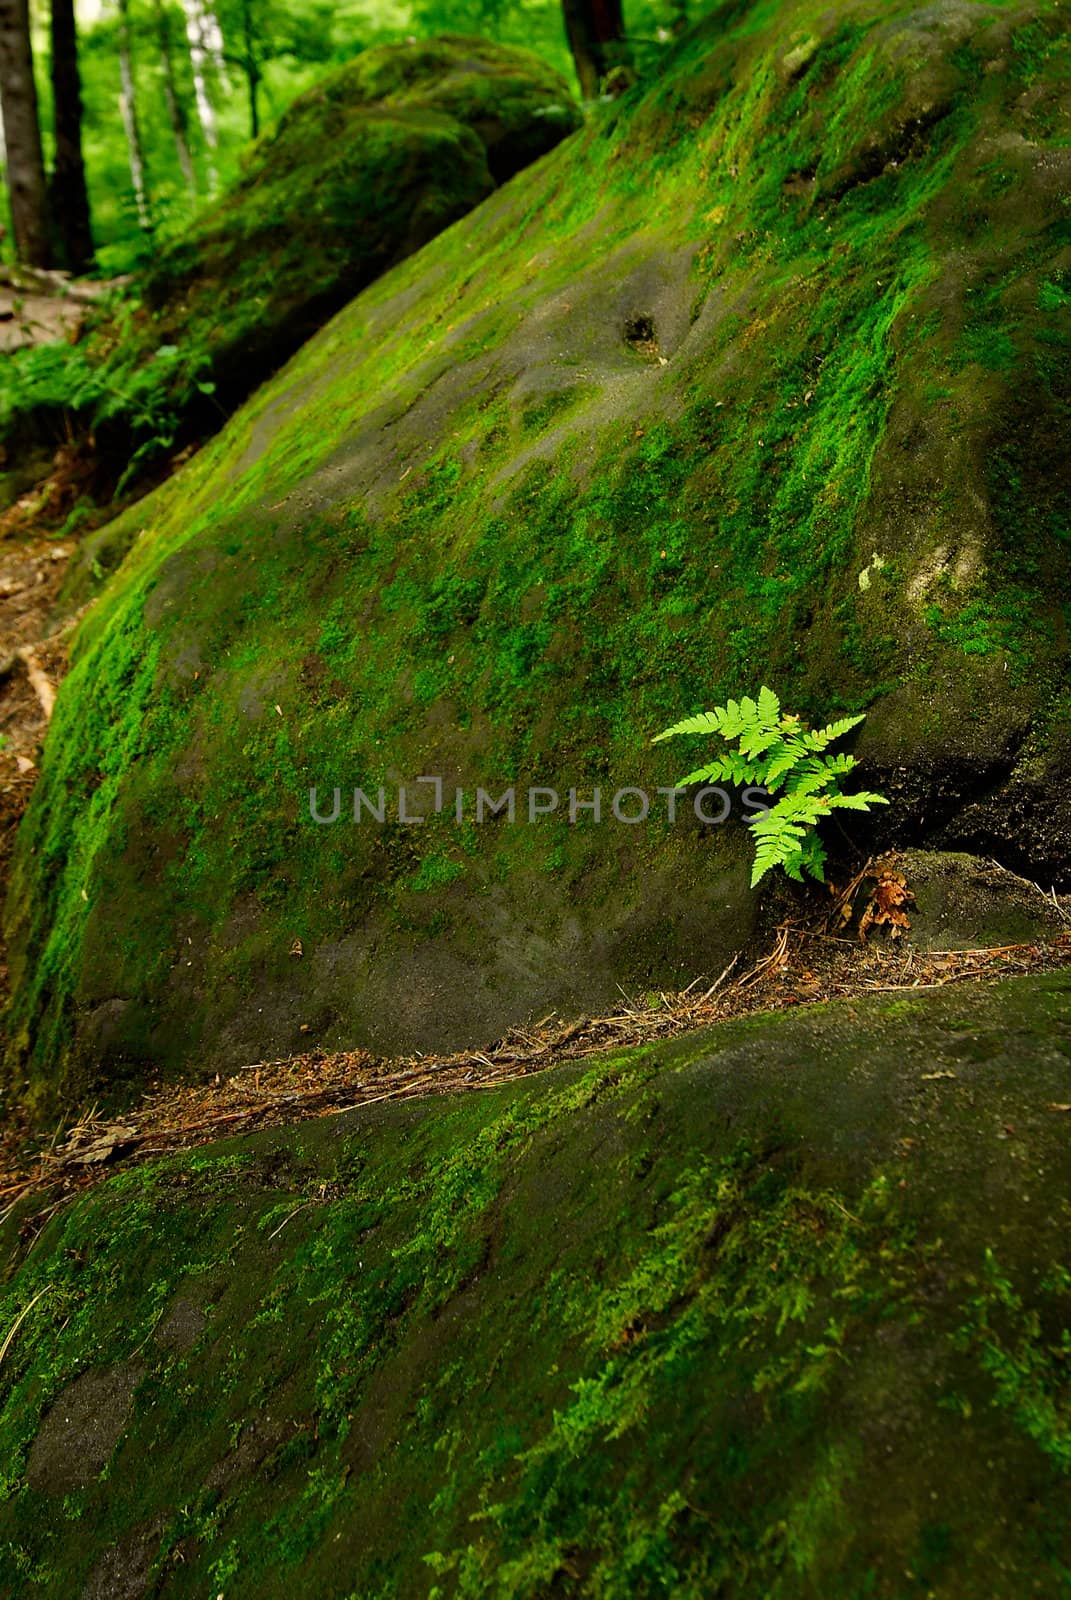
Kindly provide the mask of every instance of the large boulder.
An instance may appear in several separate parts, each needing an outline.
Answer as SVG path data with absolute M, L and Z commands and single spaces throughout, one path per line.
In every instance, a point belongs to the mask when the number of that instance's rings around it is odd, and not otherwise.
M 357 298 L 182 473 L 93 542 L 71 603 L 116 566 L 80 631 L 18 851 L 11 898 L 13 1084 L 38 1102 L 149 1070 L 204 1071 L 319 1043 L 427 1050 L 489 1038 L 529 1015 L 607 1006 L 619 991 L 715 977 L 755 924 L 742 828 L 707 826 L 655 796 L 648 821 L 627 826 L 609 813 L 617 789 L 671 785 L 690 755 L 649 741 L 668 721 L 768 681 L 803 715 L 864 709 L 864 779 L 891 796 L 883 838 L 978 850 L 1049 884 L 1068 882 L 1068 484 L 1071 49 L 1061 16 L 1047 3 L 794 4 L 725 6 L 682 41 L 660 80 L 602 108 L 580 134 Z M 478 788 L 517 791 L 518 820 L 475 815 Z M 351 820 L 354 787 L 385 798 L 383 822 Z M 528 786 L 557 790 L 558 810 L 527 823 Z M 603 821 L 568 806 L 602 787 Z M 338 823 L 311 820 L 310 788 L 324 816 L 341 790 Z
M 155 334 L 208 353 L 224 404 L 244 396 L 366 284 L 421 247 L 580 125 L 580 112 L 561 76 L 529 51 L 476 38 L 448 35 L 370 49 L 296 100 L 272 130 L 254 144 L 232 189 L 154 262 L 143 287 Z
M 122 1171 L 40 1228 L 28 1222 L 53 1196 L 37 1197 L 0 1228 L 0 1249 L 15 1268 L 0 1290 L 0 1328 L 12 1333 L 0 1372 L 0 1592 L 58 1600 L 80 1597 L 425 1597 L 662 1596 L 748 1600 L 979 1600 L 1064 1595 L 1071 1560 L 1069 1311 L 1071 976 L 1060 972 L 983 988 L 875 996 L 729 1023 L 701 1035 L 557 1069 L 493 1090 L 358 1109 Z
M 528 50 L 463 36 L 444 36 L 371 48 L 296 99 L 274 127 L 252 145 L 236 182 L 175 239 L 164 243 L 130 289 L 90 322 L 83 349 L 57 353 L 60 371 L 39 364 L 0 396 L 0 435 L 8 442 L 70 429 L 72 414 L 93 430 L 95 449 L 105 461 L 128 471 L 132 455 L 149 466 L 163 452 L 208 432 L 366 284 L 441 232 L 580 125 L 580 111 L 561 76 Z

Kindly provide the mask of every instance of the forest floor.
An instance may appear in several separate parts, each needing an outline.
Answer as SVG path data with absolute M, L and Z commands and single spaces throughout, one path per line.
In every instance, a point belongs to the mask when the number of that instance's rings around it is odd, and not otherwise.
M 889 869 L 885 863 L 869 863 L 833 902 L 778 928 L 766 955 L 739 974 L 736 960 L 711 984 L 700 978 L 683 991 L 623 1004 L 609 1015 L 565 1021 L 554 1014 L 529 1027 L 516 1028 L 488 1049 L 441 1056 L 375 1057 L 362 1050 L 329 1054 L 317 1051 L 250 1066 L 213 1082 L 152 1087 L 139 1106 L 118 1118 L 102 1116 L 95 1106 L 57 1129 L 51 1138 L 33 1140 L 18 1121 L 0 1127 L 0 1223 L 27 1197 L 41 1198 L 22 1220 L 23 1241 L 30 1244 L 54 1214 L 116 1168 L 257 1129 L 290 1124 L 384 1101 L 492 1088 L 567 1061 L 656 1042 L 721 1021 L 839 999 L 936 989 L 955 983 L 995 983 L 1007 976 L 1071 967 L 1071 900 L 1060 904 L 1069 928 L 1043 941 L 992 948 L 921 951 L 896 938 L 896 927 L 872 941 L 839 931 L 861 881 Z M 1071 1113 L 1069 1105 L 1049 1109 Z
M 37 776 L 41 750 L 56 689 L 66 669 L 66 633 L 45 639 L 45 630 L 74 547 L 71 542 L 28 530 L 18 524 L 22 514 L 17 506 L 0 518 L 0 905 L 6 890 L 7 874 L 17 826 L 25 810 Z M 0 935 L 0 1003 L 7 991 L 6 953 Z
M 66 274 L 7 266 L 0 268 L 0 354 L 43 343 L 74 338 L 81 326 L 87 308 L 123 280 L 72 280 Z
M 46 455 L 41 478 L 0 513 L 0 906 L 5 896 L 9 861 L 15 834 L 36 779 L 39 757 L 58 683 L 66 671 L 66 640 L 75 620 L 47 639 L 46 633 L 76 542 L 57 533 L 93 479 L 94 465 L 74 444 L 61 444 L 50 464 Z M 89 306 L 124 280 L 73 280 L 64 274 L 0 266 L 0 355 L 26 347 L 76 338 Z M 7 994 L 6 959 L 0 932 L 0 1006 Z M 6 465 L 0 452 L 0 471 Z

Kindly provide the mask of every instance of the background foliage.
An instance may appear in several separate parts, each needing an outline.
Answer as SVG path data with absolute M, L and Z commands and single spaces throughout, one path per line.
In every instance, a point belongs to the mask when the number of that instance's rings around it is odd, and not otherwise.
M 297 0 L 217 0 L 212 8 L 223 49 L 205 65 L 206 88 L 217 121 L 218 146 L 210 150 L 198 121 L 184 12 L 173 0 L 130 0 L 135 88 L 156 235 L 171 235 L 189 219 L 199 200 L 233 178 L 251 131 L 247 84 L 241 64 L 248 32 L 262 66 L 261 115 L 265 126 L 328 69 L 373 44 L 448 31 L 475 34 L 534 50 L 574 80 L 558 0 Z M 86 0 L 79 8 L 80 58 L 85 106 L 83 139 L 99 266 L 104 273 L 128 271 L 152 253 L 152 243 L 139 227 L 119 103 L 119 16 L 115 0 Z M 684 16 L 683 0 L 631 0 L 626 21 L 640 69 L 650 68 L 671 42 Z M 198 194 L 192 196 L 183 176 L 168 111 L 160 43 L 161 16 L 170 34 L 178 98 L 186 115 Z M 50 165 L 53 113 L 50 85 L 47 3 L 35 7 L 35 57 L 46 163 Z M 7 224 L 7 199 L 1 198 L 3 221 Z

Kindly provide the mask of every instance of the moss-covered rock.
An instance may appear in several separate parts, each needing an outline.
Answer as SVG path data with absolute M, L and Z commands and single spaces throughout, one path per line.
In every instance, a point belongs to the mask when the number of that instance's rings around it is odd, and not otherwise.
M 1071 974 L 834 1004 L 560 1069 L 486 1093 L 375 1107 L 195 1151 L 120 1173 L 52 1220 L 0 1289 L 0 1333 L 26 1312 L 0 1367 L 0 1590 L 15 1596 L 377 1597 L 730 1596 L 737 1600 L 973 1600 L 1065 1595 L 1069 1570 L 1071 1171 Z M 16 1241 L 17 1216 L 1 1235 L 5 1263 Z
M 1069 398 L 1071 44 L 1060 7 L 1042 2 L 756 3 L 724 5 L 679 45 L 663 78 L 601 109 L 580 134 L 357 298 L 177 477 L 91 544 L 71 603 L 117 565 L 81 631 L 19 847 L 10 906 L 15 1086 L 38 1100 L 153 1065 L 198 1071 L 320 1042 L 426 1048 L 475 1041 L 530 1013 L 606 1005 L 622 983 L 647 988 L 717 971 L 754 925 L 741 829 L 668 821 L 664 796 L 639 827 L 569 815 L 567 793 L 669 785 L 689 756 L 648 741 L 677 716 L 768 681 L 803 714 L 870 708 L 861 743 L 868 784 L 890 793 L 886 836 L 991 852 L 1048 883 L 1068 875 L 1067 629 L 1071 512 L 1064 461 Z M 474 792 L 553 787 L 560 808 L 534 825 L 474 820 Z M 386 789 L 385 823 L 348 821 L 355 786 L 373 798 Z M 402 823 L 397 800 L 430 813 L 433 775 L 444 779 L 444 811 Z M 311 821 L 310 788 L 327 816 L 339 787 L 341 821 Z
M 0 430 L 8 441 L 82 421 L 94 431 L 95 448 L 108 462 L 129 464 L 132 455 L 150 463 L 163 451 L 207 433 L 367 283 L 433 238 L 579 125 L 580 112 L 561 76 L 528 51 L 475 38 L 449 35 L 371 48 L 295 101 L 276 125 L 252 146 L 238 181 L 175 240 L 164 244 L 133 288 L 91 323 L 84 350 L 32 357 L 23 386 L 8 378 L 0 391 Z

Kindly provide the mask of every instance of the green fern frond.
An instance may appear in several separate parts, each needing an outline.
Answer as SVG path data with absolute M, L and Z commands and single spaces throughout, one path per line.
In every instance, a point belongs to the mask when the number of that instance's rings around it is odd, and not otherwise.
M 742 754 L 751 758 L 766 753 L 775 745 L 783 744 L 782 735 L 776 727 L 771 729 L 757 726 L 740 735 L 740 749 Z
M 839 808 L 863 811 L 868 811 L 872 805 L 885 805 L 889 804 L 888 798 L 877 793 L 863 791 L 846 795 L 838 794 L 829 797 L 830 808 Z
M 768 752 L 769 761 L 764 780 L 765 786 L 772 791 L 776 790 L 800 760 L 800 749 L 795 741 L 783 741 Z
M 751 880 L 754 888 L 768 872 L 778 867 L 796 881 L 802 881 L 804 873 L 824 882 L 825 852 L 815 829 L 833 809 L 867 811 L 872 805 L 888 803 L 885 797 L 868 791 L 843 795 L 839 782 L 858 765 L 854 756 L 844 753 L 826 754 L 827 747 L 863 721 L 862 714 L 838 719 L 817 730 L 806 729 L 797 716 L 783 712 L 777 694 L 764 685 L 755 698 L 749 696 L 683 720 L 656 736 L 655 743 L 677 735 L 714 734 L 737 746 L 680 779 L 678 787 L 719 782 L 764 787 L 770 795 L 783 791 L 771 807 L 747 822 L 756 845 Z
M 858 765 L 856 758 L 852 755 L 844 753 L 838 753 L 833 755 L 826 755 L 820 758 L 829 770 L 839 776 L 846 775 Z
M 717 733 L 721 731 L 721 712 L 710 713 L 706 712 L 684 719 L 655 737 L 652 742 L 657 743 L 680 734 Z
M 786 788 L 786 801 L 801 796 L 813 796 L 836 782 L 836 774 L 821 766 L 810 770 L 794 773 L 789 779 Z
M 824 750 L 829 744 L 834 742 L 860 723 L 864 718 L 863 714 L 857 716 L 841 719 L 820 730 L 811 730 L 804 733 L 802 737 L 808 748 L 816 752 Z
M 778 726 L 781 713 L 780 702 L 776 694 L 764 685 L 759 692 L 757 704 L 759 717 L 766 727 L 774 728 Z
M 707 784 L 726 781 L 731 781 L 731 758 L 723 757 L 682 777 L 676 784 L 676 788 L 683 789 L 696 784 Z

